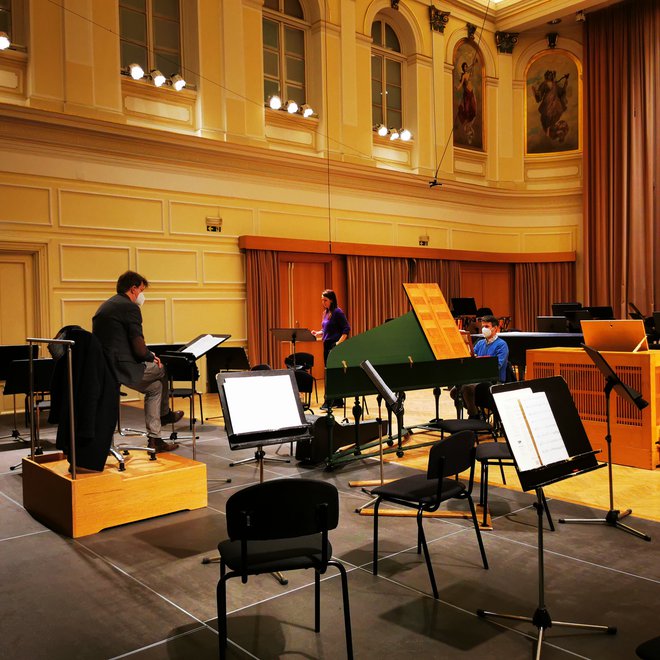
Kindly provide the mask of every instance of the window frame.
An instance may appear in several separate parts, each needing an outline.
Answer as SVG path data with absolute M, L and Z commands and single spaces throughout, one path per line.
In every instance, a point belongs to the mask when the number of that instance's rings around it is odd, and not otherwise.
M 123 43 L 132 44 L 146 49 L 147 58 L 145 74 L 149 74 L 152 71 L 158 68 L 156 64 L 156 51 L 164 49 L 157 49 L 155 43 L 154 22 L 154 9 L 153 4 L 154 0 L 145 0 L 145 8 L 144 12 L 129 6 L 123 6 L 122 0 L 119 0 L 118 4 L 120 27 L 120 62 L 122 58 L 122 47 Z M 146 21 L 146 43 L 134 41 L 125 37 L 121 32 L 121 15 L 122 9 L 128 10 L 140 15 L 144 14 Z M 183 75 L 184 69 L 184 22 L 182 0 L 177 0 L 178 8 L 178 54 L 179 66 L 178 71 L 169 72 L 161 71 L 166 77 L 170 77 L 176 74 Z M 122 73 L 127 65 L 133 62 L 130 62 L 122 67 Z M 186 86 L 190 86 L 188 82 Z
M 303 12 L 303 19 L 299 19 L 283 12 L 284 0 L 279 0 L 280 11 L 276 11 L 264 5 L 262 12 L 262 66 L 264 103 L 267 104 L 270 95 L 266 94 L 266 81 L 275 81 L 274 77 L 266 74 L 263 59 L 266 52 L 275 53 L 274 49 L 266 46 L 263 36 L 263 21 L 268 20 L 277 24 L 279 47 L 277 51 L 279 74 L 277 80 L 279 95 L 283 104 L 289 100 L 287 90 L 288 85 L 286 60 L 288 55 L 285 46 L 285 35 L 287 27 L 301 31 L 303 36 L 303 53 L 302 60 L 304 72 L 303 89 L 303 101 L 297 101 L 299 107 L 308 102 L 308 76 L 307 55 L 309 51 L 309 34 L 310 26 L 305 16 L 305 8 L 302 2 L 298 2 Z M 292 81 L 291 86 L 296 86 L 297 81 Z
M 395 129 L 400 130 L 405 124 L 405 80 L 407 59 L 402 50 L 396 51 L 386 46 L 375 43 L 372 38 L 370 54 L 370 63 L 373 68 L 373 59 L 375 55 L 381 58 L 381 95 L 380 104 L 374 103 L 373 86 L 376 81 L 372 76 L 372 68 L 370 72 L 370 79 L 372 86 L 371 102 L 372 118 L 374 124 L 374 108 L 380 105 L 382 120 L 374 125 L 381 123 L 389 129 Z M 400 125 L 390 125 L 388 119 L 387 96 L 387 60 L 396 62 L 400 69 L 400 82 L 399 86 L 401 103 L 400 108 L 396 110 L 401 116 Z M 372 31 L 374 23 L 380 23 L 384 43 L 385 41 L 385 25 L 389 27 L 394 33 L 401 48 L 402 40 L 394 24 L 382 15 L 374 18 L 372 25 Z

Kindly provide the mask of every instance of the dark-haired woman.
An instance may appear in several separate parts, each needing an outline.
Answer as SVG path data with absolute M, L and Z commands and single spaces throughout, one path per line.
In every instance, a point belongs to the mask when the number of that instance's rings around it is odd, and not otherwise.
M 330 289 L 322 291 L 321 300 L 324 311 L 322 319 L 322 330 L 311 331 L 316 337 L 320 337 L 323 342 L 324 365 L 327 364 L 327 358 L 329 353 L 336 345 L 341 343 L 346 340 L 350 331 L 350 326 L 344 313 L 338 306 L 335 292 Z M 341 401 L 334 401 L 333 405 L 343 405 Z M 327 400 L 321 408 L 327 408 Z

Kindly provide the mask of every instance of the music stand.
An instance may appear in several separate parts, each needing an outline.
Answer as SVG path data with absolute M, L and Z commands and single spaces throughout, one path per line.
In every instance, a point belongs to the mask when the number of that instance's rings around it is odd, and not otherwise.
M 263 465 L 265 454 L 262 448 L 266 445 L 291 443 L 295 440 L 311 440 L 310 425 L 305 418 L 293 370 L 265 370 L 247 372 L 219 373 L 216 377 L 221 406 L 230 449 L 256 448 L 255 457 L 259 467 L 259 482 L 263 484 Z M 283 585 L 287 585 L 288 581 L 279 572 L 272 575 Z M 253 401 L 258 401 L 261 407 L 262 414 L 254 415 Z M 205 559 L 201 563 L 210 563 L 212 559 Z
M 16 360 L 25 360 L 29 359 L 30 346 L 27 344 L 22 345 L 12 345 L 0 346 L 0 381 L 5 381 L 4 394 L 12 394 L 13 398 L 13 418 L 14 426 L 10 434 L 0 436 L 0 439 L 11 438 L 17 441 L 25 442 L 18 429 L 16 405 L 16 392 L 7 391 L 6 382 L 8 380 L 12 362 Z M 38 345 L 32 345 L 33 358 L 38 357 Z
M 620 520 L 632 514 L 632 509 L 627 509 L 622 512 L 614 508 L 613 480 L 611 448 L 612 439 L 610 429 L 610 398 L 613 388 L 620 397 L 640 410 L 647 406 L 648 402 L 643 399 L 640 393 L 623 383 L 601 353 L 597 350 L 584 344 L 581 344 L 585 351 L 602 374 L 605 380 L 604 390 L 606 414 L 606 434 L 609 493 L 609 510 L 604 518 L 586 519 L 559 519 L 559 523 L 575 523 L 579 524 L 598 523 L 603 523 L 622 530 L 647 541 L 651 541 L 651 537 L 622 523 Z
M 250 371 L 250 366 L 249 361 L 244 347 L 232 347 L 218 346 L 207 353 L 207 393 L 217 393 L 217 383 L 215 377 L 218 372 L 238 371 Z M 219 419 L 222 415 L 207 417 L 206 420 Z
M 595 460 L 596 451 L 592 450 L 566 382 L 559 375 L 555 377 L 495 386 L 491 389 L 504 429 L 506 440 L 513 456 L 516 470 L 523 490 L 535 490 L 537 499 L 534 505 L 537 517 L 538 561 L 538 605 L 532 617 L 498 613 L 481 609 L 475 611 L 480 618 L 493 617 L 532 623 L 538 630 L 535 659 L 540 660 L 544 631 L 552 626 L 567 627 L 616 634 L 617 628 L 611 626 L 553 621 L 545 605 L 544 582 L 543 525 L 544 504 L 543 486 L 604 467 Z
M 296 352 L 296 342 L 316 342 L 317 339 L 308 328 L 271 328 L 270 330 L 277 341 L 284 342 L 291 342 L 293 346 L 292 350 L 293 356 L 293 368 L 296 368 L 295 356 Z
M 190 371 L 191 387 L 191 407 L 192 417 L 191 422 L 192 430 L 192 436 L 182 436 L 182 438 L 192 437 L 192 446 L 193 460 L 196 460 L 196 414 L 195 410 L 196 382 L 196 361 L 210 350 L 230 338 L 230 334 L 202 334 L 175 352 L 161 354 L 160 359 L 166 364 L 189 366 Z M 178 435 L 174 428 L 173 422 L 170 439 L 174 440 L 178 439 Z M 172 374 L 168 373 L 171 391 L 173 388 L 173 381 Z M 172 408 L 173 400 L 169 407 Z

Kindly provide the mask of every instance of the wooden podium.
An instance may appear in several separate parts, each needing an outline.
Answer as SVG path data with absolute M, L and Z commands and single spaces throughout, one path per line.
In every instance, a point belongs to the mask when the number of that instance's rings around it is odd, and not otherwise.
M 114 459 L 109 459 L 102 473 L 79 474 L 74 481 L 68 471 L 69 464 L 64 455 L 58 452 L 23 459 L 23 500 L 26 510 L 35 518 L 53 530 L 74 538 L 94 534 L 106 528 L 178 511 L 205 507 L 207 503 L 206 465 L 171 453 L 158 454 L 156 462 L 139 452 L 126 457 L 126 471 L 120 472 Z
M 641 411 L 615 394 L 612 399 L 611 420 L 612 448 L 613 463 L 654 470 L 660 462 L 660 397 L 660 351 L 621 352 L 609 351 L 603 353 L 608 362 L 623 381 L 641 394 L 650 404 Z M 548 348 L 527 351 L 527 378 L 534 379 L 560 375 L 565 379 L 575 402 L 592 447 L 606 452 L 606 422 L 602 375 L 582 348 Z

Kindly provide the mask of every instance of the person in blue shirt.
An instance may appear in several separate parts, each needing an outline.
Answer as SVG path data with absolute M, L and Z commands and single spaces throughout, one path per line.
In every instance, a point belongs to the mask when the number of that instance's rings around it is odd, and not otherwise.
M 483 357 L 494 356 L 498 358 L 499 374 L 499 382 L 505 382 L 509 351 L 507 343 L 503 339 L 498 336 L 499 330 L 499 321 L 497 317 L 489 315 L 481 318 L 483 339 L 479 340 L 474 347 L 474 357 Z M 468 412 L 469 418 L 474 419 L 479 417 L 479 411 L 475 402 L 475 393 L 477 384 L 465 384 L 460 389 L 460 393 L 464 404 Z M 456 398 L 455 389 L 452 392 L 452 398 Z

